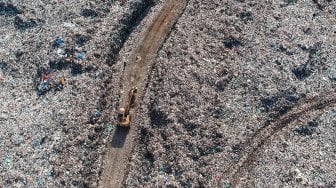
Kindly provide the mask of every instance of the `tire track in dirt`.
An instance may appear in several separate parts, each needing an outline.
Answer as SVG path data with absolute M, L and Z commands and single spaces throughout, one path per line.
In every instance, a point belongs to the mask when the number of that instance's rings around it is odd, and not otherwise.
M 123 92 L 119 103 L 123 105 L 126 100 L 128 91 L 134 86 L 138 87 L 138 92 L 136 102 L 136 104 L 139 104 L 145 89 L 145 81 L 148 75 L 148 70 L 153 62 L 152 60 L 155 56 L 162 43 L 166 38 L 171 28 L 176 22 L 178 17 L 183 11 L 186 4 L 186 0 L 167 0 L 159 13 L 148 28 L 141 42 L 129 60 L 129 64 L 124 73 L 122 81 L 123 84 L 122 89 Z M 121 187 L 124 181 L 124 177 L 127 172 L 128 163 L 132 146 L 133 139 L 132 136 L 135 132 L 134 124 L 131 121 L 131 126 L 130 130 L 117 127 L 112 140 L 112 147 L 109 148 L 104 158 L 103 170 L 99 187 L 114 188 Z M 133 120 L 136 119 L 136 107 L 130 111 Z
M 288 112 L 272 122 L 267 121 L 264 126 L 255 133 L 245 144 L 244 150 L 237 164 L 233 165 L 232 169 L 229 169 L 231 182 L 236 186 L 239 185 L 240 179 L 246 175 L 248 171 L 252 168 L 253 164 L 258 158 L 258 154 L 263 150 L 265 146 L 271 143 L 273 138 L 282 133 L 288 132 L 297 126 L 295 123 L 300 117 L 304 117 L 305 121 L 317 116 L 323 113 L 323 110 L 329 107 L 335 107 L 336 101 L 336 91 L 331 92 L 323 95 L 323 94 L 310 98 L 304 100 L 295 106 Z

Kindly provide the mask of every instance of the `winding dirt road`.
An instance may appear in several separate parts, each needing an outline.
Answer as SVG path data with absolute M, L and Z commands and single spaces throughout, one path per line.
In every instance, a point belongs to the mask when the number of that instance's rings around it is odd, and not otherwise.
M 139 104 L 145 89 L 145 81 L 148 75 L 148 70 L 152 63 L 152 60 L 155 56 L 162 43 L 169 33 L 172 27 L 176 22 L 178 18 L 183 11 L 186 4 L 186 0 L 167 0 L 158 14 L 148 28 L 141 42 L 129 60 L 130 64 L 126 69 L 123 76 L 123 82 L 124 84 L 122 90 L 124 94 L 121 98 L 120 104 L 124 104 L 127 94 L 131 87 L 136 86 L 138 90 L 137 100 L 136 103 Z M 114 133 L 111 145 L 104 157 L 103 171 L 99 187 L 106 188 L 114 188 L 121 187 L 126 173 L 133 141 L 132 136 L 135 133 L 134 128 L 128 129 L 130 130 L 117 127 Z M 136 117 L 136 107 L 129 112 L 134 120 Z M 132 127 L 137 125 L 131 125 Z

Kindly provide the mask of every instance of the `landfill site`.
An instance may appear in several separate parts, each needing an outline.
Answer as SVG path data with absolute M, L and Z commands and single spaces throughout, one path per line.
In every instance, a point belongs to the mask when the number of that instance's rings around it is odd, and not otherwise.
M 331 0 L 98 0 L 1 0 L 0 5 L 0 187 L 6 188 L 57 187 L 101 188 L 136 187 L 336 187 L 336 1 Z

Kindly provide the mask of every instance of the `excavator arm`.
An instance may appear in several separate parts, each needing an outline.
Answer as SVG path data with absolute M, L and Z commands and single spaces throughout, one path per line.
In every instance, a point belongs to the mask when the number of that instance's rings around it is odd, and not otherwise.
M 117 120 L 117 125 L 120 126 L 125 127 L 129 127 L 131 119 L 130 114 L 130 109 L 134 107 L 135 105 L 135 101 L 136 97 L 137 89 L 136 87 L 132 87 L 132 88 L 128 93 L 127 100 L 125 106 L 120 108 L 118 113 Z

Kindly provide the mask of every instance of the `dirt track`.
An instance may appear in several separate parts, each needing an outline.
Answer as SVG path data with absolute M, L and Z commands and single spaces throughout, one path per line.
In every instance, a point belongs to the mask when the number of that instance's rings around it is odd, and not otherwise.
M 256 132 L 252 138 L 245 143 L 245 148 L 242 156 L 239 161 L 237 165 L 233 165 L 231 169 L 227 170 L 232 172 L 230 176 L 234 185 L 239 185 L 240 179 L 245 177 L 257 159 L 260 152 L 262 152 L 264 147 L 272 141 L 278 134 L 288 132 L 299 125 L 302 120 L 312 119 L 307 117 L 315 117 L 324 112 L 327 108 L 331 107 L 335 107 L 336 100 L 334 96 L 335 96 L 335 91 L 331 91 L 330 93 L 323 94 L 310 98 L 304 100 L 287 113 L 277 119 L 273 122 L 265 122 L 264 126 Z
M 124 100 L 126 100 L 127 95 L 126 95 L 130 88 L 134 86 L 138 87 L 138 95 L 136 103 L 139 103 L 144 91 L 145 82 L 149 68 L 153 62 L 152 60 L 164 40 L 186 4 L 186 1 L 182 0 L 168 0 L 151 24 L 148 28 L 141 42 L 138 46 L 133 56 L 129 60 L 130 64 L 126 69 L 123 76 L 123 83 L 122 90 L 124 94 L 120 99 L 122 105 Z M 133 127 L 129 130 L 117 127 L 114 133 L 111 145 L 104 158 L 104 162 L 103 171 L 99 187 L 121 187 L 123 182 L 124 177 L 127 170 L 128 159 L 132 148 L 132 136 L 135 132 Z M 136 108 L 131 111 L 132 118 L 135 119 L 136 113 Z M 135 124 L 130 126 L 136 126 Z

